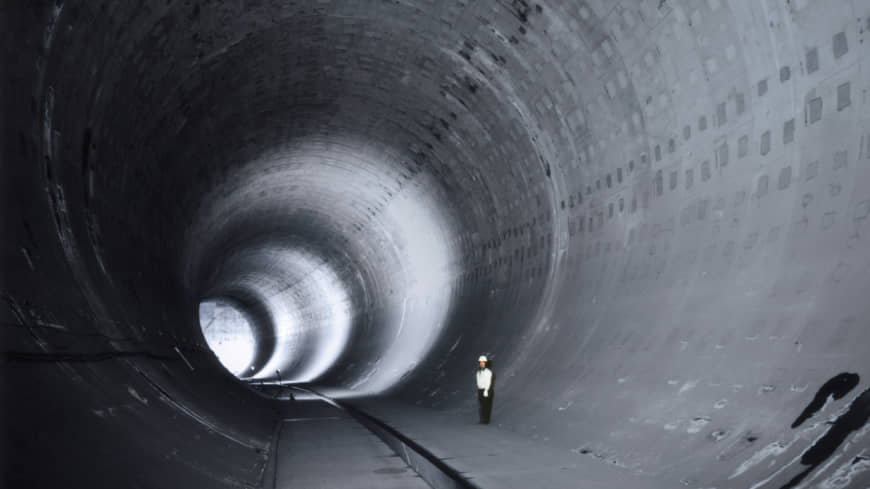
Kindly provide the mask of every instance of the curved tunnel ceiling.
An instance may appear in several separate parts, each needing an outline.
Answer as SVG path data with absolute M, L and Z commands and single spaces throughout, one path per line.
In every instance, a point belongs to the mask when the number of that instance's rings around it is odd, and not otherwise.
M 576 449 L 579 438 L 617 462 L 663 480 L 704 488 L 730 479 L 747 487 L 769 475 L 752 451 L 797 435 L 789 425 L 817 388 L 842 371 L 857 373 L 866 394 L 870 248 L 865 244 L 870 197 L 867 48 L 870 8 L 866 1 L 464 1 L 168 2 L 17 2 L 4 10 L 3 136 L 5 321 L 8 350 L 60 359 L 107 349 L 129 355 L 119 370 L 98 363 L 64 364 L 51 376 L 22 368 L 10 382 L 33 385 L 32 376 L 68 389 L 77 406 L 140 397 L 142 381 L 233 439 L 267 430 L 232 407 L 252 403 L 208 352 L 197 318 L 199 302 L 218 299 L 239 308 L 251 322 L 257 346 L 245 377 L 311 382 L 340 397 L 382 394 L 439 409 L 468 409 L 468 367 L 481 352 L 493 358 L 501 381 L 499 420 L 518 432 Z M 111 429 L 128 434 L 170 415 L 141 407 Z M 136 446 L 145 454 L 170 441 L 157 435 Z M 843 450 L 853 455 L 868 442 L 863 433 Z M 12 412 L 44 409 L 22 399 Z M 217 386 L 235 394 L 217 403 Z

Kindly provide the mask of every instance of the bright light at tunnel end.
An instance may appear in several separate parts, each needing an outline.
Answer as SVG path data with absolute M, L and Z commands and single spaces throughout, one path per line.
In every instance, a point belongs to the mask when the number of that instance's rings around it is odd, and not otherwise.
M 213 351 L 220 362 L 230 373 L 241 378 L 254 359 L 256 343 L 252 327 L 245 315 L 233 306 L 219 300 L 205 300 L 199 304 L 199 314 L 200 326 L 209 348 Z
M 392 181 L 398 160 L 359 137 L 336 136 L 330 141 L 295 141 L 292 146 L 267 153 L 231 178 L 233 190 L 218 189 L 216 205 L 207 212 L 203 233 L 228 226 L 227 215 L 240 222 L 257 215 L 294 216 L 305 210 L 299 203 L 310 203 L 317 215 L 326 218 L 321 227 L 337 233 L 334 242 L 349 242 L 350 267 L 380 266 L 364 276 L 374 277 L 370 283 L 351 284 L 345 281 L 362 274 L 339 273 L 334 262 L 322 255 L 317 243 L 283 242 L 280 232 L 272 239 L 241 247 L 236 251 L 237 275 L 223 278 L 224 283 L 257 299 L 267 313 L 268 327 L 275 340 L 271 354 L 239 377 L 250 380 L 316 384 L 325 380 L 324 374 L 336 371 L 338 385 L 321 387 L 343 391 L 349 396 L 378 394 L 395 387 L 423 362 L 445 325 L 451 306 L 451 280 L 459 271 L 452 237 L 456 235 L 454 209 L 445 205 L 446 196 L 439 194 L 439 183 L 430 176 L 421 175 L 415 184 L 390 189 L 374 183 Z M 382 199 L 385 190 L 393 192 L 374 220 L 365 225 L 363 234 L 341 240 L 345 227 L 334 225 L 346 217 L 359 215 L 361 203 Z M 376 347 L 372 341 L 353 344 L 355 317 L 376 317 L 377 324 L 364 326 L 376 329 Z M 256 206 L 237 206 L 248 198 L 245 189 L 257 188 L 271 198 L 258 200 Z M 372 303 L 377 309 L 375 314 L 362 314 Z M 242 353 L 220 352 L 232 359 Z M 328 212 L 316 207 L 329 201 Z M 233 209 L 244 209 L 244 213 L 233 214 Z

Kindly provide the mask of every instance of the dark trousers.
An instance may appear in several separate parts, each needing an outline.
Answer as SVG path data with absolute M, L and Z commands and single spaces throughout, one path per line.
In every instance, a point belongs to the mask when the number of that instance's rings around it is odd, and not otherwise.
M 491 421 L 490 420 L 493 404 L 494 393 L 491 389 L 488 393 L 488 397 L 484 397 L 483 394 L 484 390 L 478 388 L 479 413 L 480 419 L 480 423 L 487 424 Z

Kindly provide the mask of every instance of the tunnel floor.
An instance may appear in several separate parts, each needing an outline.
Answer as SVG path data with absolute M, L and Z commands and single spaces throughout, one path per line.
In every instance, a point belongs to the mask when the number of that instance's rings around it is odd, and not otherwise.
M 547 439 L 531 438 L 502 427 L 495 418 L 490 425 L 478 425 L 475 410 L 440 411 L 418 407 L 383 397 L 364 398 L 351 401 L 337 401 L 303 389 L 274 387 L 263 389 L 271 397 L 288 401 L 283 415 L 277 425 L 262 487 L 268 489 L 291 487 L 343 489 L 445 488 L 508 489 L 549 488 L 555 489 L 664 488 L 669 486 L 648 474 L 582 446 L 569 450 L 551 445 Z M 459 481 L 450 481 L 449 476 L 406 462 L 410 448 L 404 447 L 397 453 L 364 424 L 359 422 L 359 414 L 371 419 L 418 446 L 428 456 L 437 458 L 450 473 L 459 475 Z
M 384 443 L 342 410 L 319 400 L 296 401 L 287 409 L 287 415 L 278 422 L 273 449 L 262 488 L 276 488 L 391 489 L 425 489 L 429 487 L 415 472 Z
M 558 447 L 541 438 L 533 438 L 517 433 L 499 425 L 497 407 L 490 425 L 478 425 L 475 411 L 437 411 L 386 399 L 373 398 L 354 402 L 353 406 L 378 419 L 415 441 L 462 475 L 476 488 L 525 489 L 531 488 L 576 489 L 634 488 L 639 489 L 657 489 L 671 486 L 632 467 L 621 466 L 617 460 L 607 460 L 608 456 L 585 448 L 582 444 L 572 450 Z

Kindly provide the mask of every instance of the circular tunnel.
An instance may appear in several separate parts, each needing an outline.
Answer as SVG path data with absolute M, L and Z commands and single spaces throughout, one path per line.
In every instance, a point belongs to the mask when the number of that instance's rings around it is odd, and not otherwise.
M 266 362 L 253 364 L 244 377 L 306 383 L 331 376 L 334 386 L 350 385 L 356 394 L 379 392 L 391 386 L 425 356 L 447 320 L 451 299 L 450 282 L 460 269 L 462 258 L 454 240 L 459 212 L 433 178 L 423 174 L 409 158 L 403 164 L 394 149 L 380 149 L 351 136 L 332 135 L 289 142 L 247 163 L 238 172 L 227 175 L 203 201 L 194 225 L 185 233 L 185 280 L 195 297 L 249 298 L 250 306 L 264 310 L 256 356 Z
M 318 2 L 222 1 L 83 2 L 14 1 L 0 10 L 3 35 L 2 109 L 4 398 L 7 435 L 6 471 L 11 484 L 53 484 L 35 453 L 66 454 L 96 440 L 97 451 L 64 458 L 68 480 L 95 487 L 138 474 L 149 487 L 231 487 L 256 479 L 276 407 L 244 384 L 276 381 L 307 384 L 338 398 L 386 398 L 457 415 L 475 407 L 471 379 L 478 354 L 493 357 L 500 382 L 495 416 L 506 429 L 671 483 L 692 487 L 786 483 L 791 478 L 759 463 L 769 454 L 800 450 L 817 435 L 790 427 L 825 381 L 845 372 L 862 378 L 847 402 L 867 388 L 869 258 L 865 222 L 870 210 L 870 121 L 867 115 L 869 3 L 861 0 L 768 2 L 736 1 L 324 1 Z M 857 458 L 869 441 L 863 424 L 836 457 Z M 810 478 L 820 484 L 838 470 L 831 460 Z M 117 458 L 122 450 L 148 466 Z

